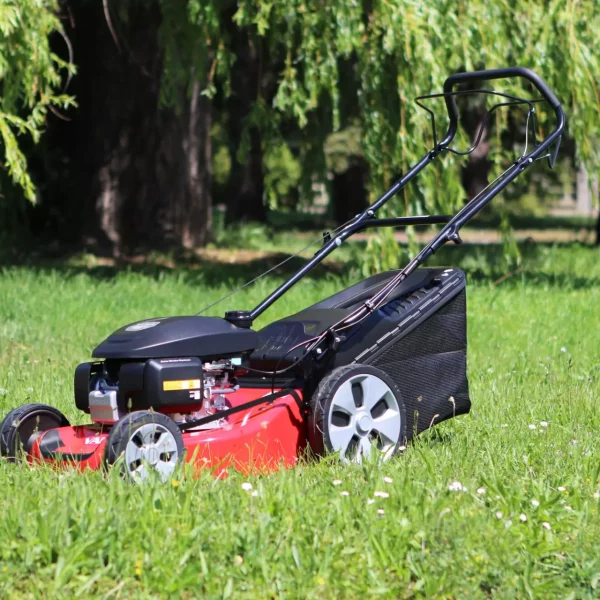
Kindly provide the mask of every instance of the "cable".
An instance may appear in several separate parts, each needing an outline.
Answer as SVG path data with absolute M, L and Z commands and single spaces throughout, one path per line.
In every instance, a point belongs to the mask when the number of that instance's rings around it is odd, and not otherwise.
M 242 290 L 251 285 L 265 276 L 271 273 L 291 260 L 297 257 L 311 247 L 318 243 L 322 243 L 324 238 L 322 237 L 313 241 L 293 255 L 291 255 L 276 265 L 249 281 L 240 286 L 201 310 L 193 316 L 197 316 L 203 313 Z M 333 235 L 354 221 L 355 217 L 354 217 L 331 231 Z

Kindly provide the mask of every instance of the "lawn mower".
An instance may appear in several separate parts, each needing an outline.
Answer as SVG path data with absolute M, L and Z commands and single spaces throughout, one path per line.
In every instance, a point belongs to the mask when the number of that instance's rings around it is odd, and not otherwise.
M 117 464 L 126 477 L 139 481 L 155 475 L 166 481 L 184 460 L 223 476 L 230 467 L 240 470 L 274 469 L 295 464 L 309 449 L 316 455 L 335 454 L 344 462 L 386 461 L 403 449 L 414 436 L 443 421 L 471 410 L 466 365 L 466 279 L 459 268 L 418 268 L 447 242 L 461 243 L 460 228 L 537 159 L 547 158 L 553 168 L 565 125 L 562 106 L 544 81 L 531 70 L 516 67 L 455 74 L 445 80 L 443 93 L 417 97 L 417 103 L 429 112 L 435 145 L 376 202 L 335 231 L 324 234 L 319 251 L 304 266 L 253 309 L 226 312 L 223 318 L 196 315 L 148 319 L 119 328 L 95 348 L 92 361 L 78 365 L 74 374 L 75 406 L 90 416 L 91 424 L 72 426 L 57 408 L 41 404 L 26 404 L 9 412 L 0 425 L 1 455 L 11 461 L 23 454 L 31 463 L 48 462 L 58 465 L 75 465 L 82 470 Z M 487 113 L 486 120 L 498 107 L 519 106 L 527 110 L 524 151 L 507 169 L 452 217 L 437 215 L 379 218 L 376 212 L 433 160 L 445 153 L 467 155 L 479 145 L 487 124 L 482 122 L 471 148 L 461 151 L 451 146 L 458 129 L 457 97 L 464 94 L 486 94 L 498 101 Z M 353 234 L 372 228 L 441 224 L 440 230 L 404 268 L 377 274 L 256 332 L 253 321 Z M 486 89 L 455 90 L 456 84 L 516 77 L 530 81 L 542 98 L 527 99 Z M 548 102 L 557 121 L 553 130 L 542 142 L 536 139 L 535 103 Z M 433 98 L 443 98 L 449 124 L 444 137 L 438 141 L 434 114 L 424 101 Z

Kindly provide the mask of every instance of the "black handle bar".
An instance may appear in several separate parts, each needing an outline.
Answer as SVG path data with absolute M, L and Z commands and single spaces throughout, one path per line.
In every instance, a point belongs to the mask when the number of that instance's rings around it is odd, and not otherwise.
M 458 233 L 462 226 L 476 214 L 494 197 L 536 160 L 550 156 L 550 165 L 553 166 L 565 125 L 565 116 L 560 103 L 543 79 L 531 70 L 521 67 L 506 68 L 454 74 L 445 79 L 444 92 L 450 123 L 445 139 L 428 152 L 377 200 L 357 216 L 332 238 L 326 238 L 323 245 L 313 258 L 289 279 L 281 285 L 251 311 L 231 311 L 226 314 L 227 320 L 241 327 L 250 327 L 253 321 L 327 256 L 355 232 L 374 226 L 406 225 L 410 221 L 420 224 L 427 222 L 447 222 L 444 227 L 396 277 L 371 299 L 382 297 L 397 285 L 439 248 L 449 241 L 460 242 Z M 532 82 L 542 96 L 555 110 L 557 121 L 554 131 L 528 153 L 521 156 L 503 173 L 463 207 L 449 222 L 445 216 L 414 217 L 395 219 L 375 219 L 376 211 L 382 206 L 440 154 L 450 150 L 449 146 L 457 132 L 459 116 L 452 88 L 458 83 L 471 80 L 490 80 L 513 77 L 522 77 Z M 554 144 L 554 152 L 550 153 L 549 148 Z
M 544 99 L 555 109 L 558 121 L 558 126 L 562 129 L 561 124 L 564 120 L 564 114 L 560 102 L 544 80 L 537 74 L 529 69 L 522 67 L 511 67 L 507 68 L 485 70 L 453 74 L 446 79 L 444 83 L 444 93 L 449 93 L 453 91 L 453 87 L 457 84 L 465 81 L 476 80 L 490 80 L 517 77 L 525 78 L 532 83 L 541 94 Z M 459 117 L 454 94 L 445 97 L 450 123 L 445 139 L 441 142 L 441 146 L 446 146 L 451 142 L 455 135 L 458 127 L 458 121 Z

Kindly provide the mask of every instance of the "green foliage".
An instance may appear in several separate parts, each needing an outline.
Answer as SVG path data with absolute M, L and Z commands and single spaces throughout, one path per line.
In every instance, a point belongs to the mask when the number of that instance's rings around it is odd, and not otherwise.
M 277 81 L 273 103 L 259 95 L 245 122 L 246 132 L 253 126 L 261 131 L 265 149 L 265 170 L 286 162 L 291 170 L 266 176 L 270 204 L 274 203 L 278 186 L 294 185 L 297 178 L 295 162 L 287 158 L 274 159 L 270 148 L 283 148 L 284 138 L 295 127 L 301 127 L 298 143 L 304 185 L 310 184 L 312 173 L 323 173 L 325 158 L 322 146 L 329 135 L 327 146 L 347 146 L 345 156 L 364 156 L 370 168 L 372 199 L 422 155 L 431 144 L 430 121 L 411 101 L 417 95 L 441 90 L 444 78 L 451 72 L 517 64 L 530 67 L 544 77 L 564 104 L 571 136 L 575 138 L 577 151 L 592 173 L 600 167 L 600 120 L 598 113 L 600 94 L 595 79 L 600 69 L 600 3 L 596 0 L 426 0 L 419 2 L 412 0 L 270 0 L 192 0 L 185 2 L 157 0 L 162 14 L 160 40 L 164 49 L 162 99 L 165 104 L 179 107 L 186 94 L 199 89 L 211 99 L 229 96 L 231 68 L 236 58 L 231 32 L 231 14 L 236 26 L 264 39 L 261 72 Z M 31 200 L 35 192 L 17 136 L 26 133 L 38 140 L 49 106 L 68 106 L 74 100 L 60 93 L 61 74 L 74 70 L 51 52 L 48 36 L 61 30 L 56 0 L 0 0 L 0 130 L 8 172 Z M 407 190 L 387 212 L 453 211 L 465 201 L 460 181 L 460 160 L 444 156 L 422 173 L 418 185 Z M 395 247 L 386 233 L 372 247 L 372 260 L 395 263 Z M 499 83 L 505 91 L 523 91 L 519 83 Z M 237 150 L 239 159 L 248 150 L 247 134 Z M 126 18 L 128 3 L 118 3 L 119 18 Z M 497 159 L 496 172 L 508 157 L 504 154 Z M 343 131 L 353 132 L 345 141 Z M 353 148 L 360 135 L 360 149 Z
M 292 191 L 298 187 L 301 175 L 301 167 L 299 162 L 294 156 L 289 148 L 285 143 L 274 146 L 269 146 L 265 147 L 263 156 L 265 191 L 269 208 L 275 208 L 280 205 L 285 204 L 285 199 Z
M 36 143 L 43 130 L 48 111 L 51 107 L 66 108 L 74 104 L 73 98 L 61 92 L 64 82 L 62 75 L 71 75 L 74 71 L 74 66 L 67 63 L 50 50 L 49 36 L 63 30 L 56 13 L 58 5 L 57 0 L 0 0 L 0 137 L 4 156 L 3 161 L 11 179 L 22 188 L 26 198 L 33 202 L 35 198 L 35 188 L 27 169 L 27 161 L 18 138 L 22 135 L 29 135 Z
M 219 145 L 213 155 L 213 175 L 215 183 L 222 186 L 226 185 L 231 171 L 231 156 L 228 147 L 225 145 Z
M 454 0 L 400 1 L 363 3 L 359 1 L 333 0 L 326 3 L 308 0 L 283 0 L 266 3 L 261 0 L 242 0 L 236 19 L 240 25 L 251 26 L 278 46 L 285 57 L 274 107 L 297 121 L 301 127 L 319 115 L 318 110 L 325 97 L 330 104 L 334 129 L 345 116 L 340 114 L 341 99 L 353 94 L 358 98 L 363 150 L 370 167 L 372 194 L 377 195 L 401 172 L 417 161 L 431 143 L 430 122 L 412 103 L 412 98 L 425 93 L 441 91 L 445 77 L 455 71 L 499 67 L 516 64 L 532 68 L 544 78 L 564 104 L 571 135 L 575 138 L 580 157 L 587 162 L 590 171 L 596 171 L 600 165 L 598 105 L 600 97 L 594 75 L 600 71 L 600 4 L 595 0 L 504 0 L 500 2 Z M 453 157 L 445 157 L 422 174 L 417 188 L 410 188 L 399 202 L 413 212 L 424 209 L 451 212 L 464 202 L 464 194 L 460 182 L 459 162 Z M 352 59 L 355 63 L 357 88 L 341 89 L 340 59 Z M 373 256 L 390 254 L 389 239 L 381 244 L 374 243 Z M 521 91 L 521 84 L 501 83 L 505 91 Z
M 362 159 L 364 155 L 361 142 L 362 138 L 362 132 L 359 124 L 354 124 L 341 130 L 334 132 L 327 137 L 324 147 L 324 151 L 326 158 L 328 169 L 334 173 L 342 173 L 348 170 L 358 160 Z
M 160 37 L 164 50 L 164 71 L 161 92 L 162 101 L 168 105 L 179 106 L 186 94 L 190 95 L 195 85 L 200 85 L 203 93 L 211 99 L 216 95 L 218 81 L 228 93 L 230 67 L 235 57 L 225 43 L 223 27 L 222 8 L 223 3 L 218 0 L 192 0 L 188 2 L 174 2 L 170 0 L 159 0 L 162 16 Z
M 544 248 L 524 260 L 524 272 L 494 287 L 498 259 L 488 247 L 459 264 L 469 272 L 469 373 L 472 413 L 442 424 L 410 445 L 401 457 L 381 467 L 344 467 L 329 461 L 264 476 L 234 474 L 226 480 L 178 475 L 166 485 L 132 486 L 111 475 L 0 463 L 1 515 L 0 527 L 0 598 L 330 598 L 591 599 L 599 597 L 600 486 L 598 456 L 600 451 L 598 398 L 600 348 L 589 327 L 600 319 L 600 270 L 595 249 L 578 247 Z M 0 271 L 0 417 L 17 404 L 41 401 L 58 407 L 76 424 L 87 420 L 73 405 L 72 376 L 76 364 L 88 359 L 93 346 L 118 326 L 156 314 L 190 314 L 224 294 L 227 286 L 207 284 L 197 269 L 107 272 L 103 266 L 88 270 L 58 264 L 51 268 L 13 268 Z M 301 282 L 267 317 L 280 318 L 339 289 L 342 282 L 313 278 Z M 230 309 L 255 305 L 262 293 L 282 281 L 278 278 L 245 290 L 226 303 Z M 236 263 L 217 266 L 227 278 Z M 251 482 L 257 496 L 242 490 L 241 482 Z M 466 489 L 448 490 L 456 480 Z

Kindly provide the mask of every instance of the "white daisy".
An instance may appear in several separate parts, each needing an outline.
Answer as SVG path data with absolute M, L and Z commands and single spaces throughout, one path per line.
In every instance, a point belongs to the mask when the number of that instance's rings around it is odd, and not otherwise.
M 448 486 L 448 490 L 451 491 L 462 491 L 466 492 L 467 488 L 463 486 L 460 482 L 456 481 L 454 481 Z

